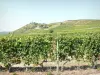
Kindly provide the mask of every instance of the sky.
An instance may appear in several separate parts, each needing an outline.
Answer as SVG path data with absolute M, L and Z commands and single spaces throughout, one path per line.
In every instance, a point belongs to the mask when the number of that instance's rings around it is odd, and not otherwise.
M 85 19 L 100 19 L 100 0 L 0 0 L 0 31 L 13 31 L 20 28 L 21 27 L 31 22 L 46 23 L 50 23 L 63 21 L 68 20 Z

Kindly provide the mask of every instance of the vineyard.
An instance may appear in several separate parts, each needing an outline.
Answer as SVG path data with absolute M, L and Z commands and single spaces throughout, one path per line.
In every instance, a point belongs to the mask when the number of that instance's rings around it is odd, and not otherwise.
M 81 61 L 85 61 L 91 63 L 91 67 L 93 68 L 97 68 L 97 60 L 99 60 L 100 54 L 100 32 L 86 32 L 88 33 L 80 32 L 76 33 L 76 32 L 74 33 L 58 33 L 56 36 L 51 34 L 43 34 L 27 35 L 17 36 L 13 35 L 5 36 L 0 38 L 0 61 L 9 71 L 11 67 L 11 66 L 16 64 L 20 64 L 22 62 L 26 65 L 34 64 L 36 65 L 40 64 L 42 68 L 44 66 L 43 64 L 44 62 L 48 62 L 48 60 L 52 62 L 56 62 L 57 65 L 54 66 L 57 66 L 57 71 L 59 71 L 59 62 L 65 61 L 64 62 L 61 70 L 63 70 L 65 64 L 69 61 L 74 60 Z

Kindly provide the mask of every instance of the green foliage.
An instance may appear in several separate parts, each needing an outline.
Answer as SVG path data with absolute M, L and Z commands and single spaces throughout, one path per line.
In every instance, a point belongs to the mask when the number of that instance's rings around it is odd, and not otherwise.
M 47 75 L 54 75 L 50 72 L 51 71 L 47 72 Z
M 99 67 L 96 69 L 100 71 L 100 67 Z
M 5 64 L 6 67 L 6 64 L 12 64 L 10 65 L 14 64 L 18 64 L 21 63 L 22 60 L 26 65 L 30 65 L 30 63 L 37 64 L 39 64 L 40 59 L 41 60 L 45 60 L 51 56 L 52 51 L 51 46 L 52 48 L 52 36 L 48 35 L 49 36 L 41 35 L 38 35 L 34 36 L 30 36 L 14 37 L 5 37 L 0 39 L 0 50 L 1 56 L 0 58 L 1 62 Z
M 56 46 L 56 43 L 53 43 L 58 39 L 58 44 L 59 50 L 58 48 L 59 60 L 61 61 L 65 61 L 69 59 L 76 59 L 78 61 L 83 59 L 84 60 L 91 62 L 92 65 L 95 65 L 95 63 L 98 59 L 100 54 L 100 32 L 85 33 L 82 32 L 78 33 L 62 33 L 58 34 L 58 38 L 56 40 L 55 38 L 57 37 L 50 34 L 33 35 L 17 36 L 8 36 L 1 38 L 0 39 L 0 62 L 4 63 L 5 66 L 9 64 L 11 65 L 16 64 L 18 64 L 24 61 L 25 65 L 30 65 L 31 63 L 35 64 L 39 64 L 40 62 L 45 60 L 50 59 L 55 61 L 57 51 L 56 53 L 56 51 L 54 47 Z
M 48 32 L 52 33 L 55 31 L 51 30 Z
M 95 65 L 96 67 L 96 61 L 98 60 L 100 53 L 100 33 L 98 32 L 95 33 L 88 33 L 78 34 L 80 33 L 73 34 L 73 32 L 71 36 L 71 34 L 69 35 L 70 34 L 65 35 L 67 34 L 60 35 L 59 40 L 59 59 L 62 61 L 68 59 L 68 57 L 71 57 L 71 59 L 76 59 L 78 61 L 83 60 L 81 59 L 89 61 L 92 65 L 93 67 Z
M 13 73 L 13 75 L 19 75 L 17 73 Z

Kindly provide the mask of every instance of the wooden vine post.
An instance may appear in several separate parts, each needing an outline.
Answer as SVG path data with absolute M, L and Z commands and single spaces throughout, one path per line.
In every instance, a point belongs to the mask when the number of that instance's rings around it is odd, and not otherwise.
M 59 75 L 59 52 L 58 41 L 58 33 L 57 35 L 57 45 L 56 49 L 57 53 L 57 67 L 56 72 L 57 70 L 57 75 Z

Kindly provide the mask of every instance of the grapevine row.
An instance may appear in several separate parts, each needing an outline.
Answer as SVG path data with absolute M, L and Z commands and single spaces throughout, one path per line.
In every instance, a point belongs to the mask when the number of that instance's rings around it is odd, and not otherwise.
M 62 33 L 56 36 L 59 36 L 57 37 L 55 36 L 50 34 L 44 35 L 46 34 L 40 35 L 36 35 L 20 36 L 9 36 L 1 38 L 0 39 L 0 62 L 1 62 L 6 66 L 10 64 L 11 65 L 16 64 L 20 64 L 18 63 L 25 62 L 23 63 L 27 65 L 34 64 L 40 64 L 40 61 L 47 61 L 49 58 L 52 61 L 56 61 L 57 54 L 56 45 L 57 39 L 58 41 L 58 51 L 59 61 L 64 61 L 76 59 L 78 61 L 82 60 L 87 61 L 89 61 L 93 66 L 93 68 L 96 64 L 94 63 L 99 59 L 100 51 L 100 33 L 79 33 L 73 34 L 70 33 L 66 34 Z

